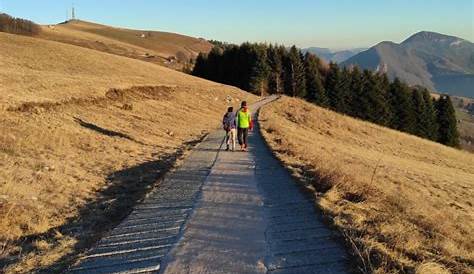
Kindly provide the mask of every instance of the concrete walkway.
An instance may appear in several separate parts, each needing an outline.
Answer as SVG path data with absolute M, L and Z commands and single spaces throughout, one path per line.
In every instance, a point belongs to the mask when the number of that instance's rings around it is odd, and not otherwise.
M 248 153 L 222 151 L 223 131 L 215 132 L 199 145 L 180 168 L 166 177 L 161 185 L 122 223 L 89 252 L 78 265 L 71 269 L 71 273 L 142 273 L 146 272 L 181 273 L 348 273 L 348 258 L 336 235 L 323 224 L 314 208 L 313 202 L 302 194 L 285 169 L 281 167 L 264 143 L 257 126 L 250 138 L 250 148 Z M 251 107 L 255 114 L 260 106 L 275 98 L 268 98 Z

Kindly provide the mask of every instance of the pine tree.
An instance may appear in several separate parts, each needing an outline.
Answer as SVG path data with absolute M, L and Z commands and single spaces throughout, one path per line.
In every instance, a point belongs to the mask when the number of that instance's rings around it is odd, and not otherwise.
M 199 53 L 199 54 L 196 59 L 194 69 L 193 67 L 192 75 L 208 79 L 207 66 L 208 66 L 207 61 L 207 56 L 203 53 Z
M 386 120 L 384 124 L 385 126 L 389 126 L 391 121 L 392 121 L 393 115 L 392 109 L 390 103 L 390 97 L 389 93 L 390 87 L 390 81 L 386 73 L 378 73 L 375 75 L 379 78 L 378 83 L 383 94 L 385 104 L 386 108 Z
M 412 98 L 414 109 L 416 114 L 415 119 L 415 123 L 416 125 L 414 130 L 414 134 L 421 137 L 426 138 L 428 138 L 428 129 L 427 129 L 424 116 L 426 112 L 426 105 L 423 96 L 422 92 L 418 89 L 414 89 L 412 92 Z
M 337 64 L 333 63 L 330 63 L 328 72 L 326 80 L 326 86 L 325 88 L 328 95 L 330 106 L 335 111 L 342 113 L 349 113 L 350 109 L 349 102 L 350 104 L 349 95 L 350 81 L 351 77 L 349 71 L 345 69 L 341 71 Z
M 319 70 L 319 59 L 314 55 L 310 53 L 306 53 L 304 62 L 305 68 L 305 75 L 307 96 L 307 100 L 321 106 L 328 106 L 328 99 L 323 85 L 321 80 L 321 76 Z
M 250 66 L 251 68 L 250 77 L 250 81 L 249 85 L 250 87 L 250 91 L 258 95 L 264 95 L 264 93 L 268 88 L 268 83 L 267 81 L 270 69 L 268 65 L 267 56 L 266 45 L 262 44 L 255 44 L 252 48 L 252 56 L 251 54 L 252 61 Z
M 350 115 L 351 111 L 350 107 L 350 103 L 352 99 L 352 93 L 350 89 L 351 78 L 351 74 L 348 68 L 344 67 L 341 72 L 341 80 L 337 83 L 336 87 L 336 91 L 338 91 L 340 99 L 337 109 L 340 113 L 344 113 Z
M 284 65 L 285 93 L 290 96 L 295 97 L 306 97 L 305 76 L 305 71 L 303 62 L 302 57 L 300 51 L 295 47 L 297 46 L 292 46 L 285 59 Z
M 223 64 L 224 62 L 223 69 L 223 83 L 231 85 L 239 86 L 239 72 L 238 68 L 240 65 L 239 55 L 240 47 L 235 45 L 228 45 L 225 49 L 223 55 Z
M 365 70 L 363 74 L 364 81 L 367 99 L 369 105 L 369 109 L 367 110 L 366 117 L 367 120 L 381 125 L 388 125 L 390 117 L 390 109 L 387 104 L 386 95 L 386 91 L 382 87 L 382 83 L 380 78 L 378 74 L 373 74 L 371 71 Z
M 269 92 L 272 94 L 279 94 L 283 92 L 283 81 L 282 77 L 283 73 L 283 68 L 282 57 L 283 57 L 285 49 L 280 47 L 276 47 L 271 45 L 267 48 L 268 63 L 270 70 L 268 78 L 268 82 Z
M 249 91 L 251 90 L 250 82 L 252 71 L 252 62 L 253 64 L 252 55 L 252 45 L 249 43 L 243 43 L 240 47 L 238 59 L 239 61 L 239 65 L 237 68 L 239 77 L 238 84 L 237 86 L 244 90 Z
M 350 104 L 350 115 L 356 117 L 363 119 L 367 119 L 367 114 L 370 108 L 367 95 L 365 90 L 365 86 L 364 79 L 360 70 L 357 66 L 352 68 L 351 74 L 351 78 L 350 89 L 352 93 Z
M 425 137 L 431 140 L 436 141 L 438 137 L 438 129 L 439 131 L 437 120 L 437 115 L 434 102 L 435 102 L 434 97 L 433 99 L 429 92 L 425 87 L 422 91 L 422 94 L 425 105 L 424 110 L 422 121 L 423 121 L 423 127 L 425 131 Z
M 455 147 L 459 147 L 459 134 L 457 128 L 457 122 L 453 105 L 451 100 L 449 96 L 441 96 L 436 104 L 437 114 L 437 119 L 439 127 L 438 138 L 438 142 L 450 146 Z
M 330 63 L 329 65 L 329 69 L 327 73 L 326 82 L 325 88 L 328 96 L 330 108 L 337 111 L 337 106 L 339 105 L 339 101 L 341 100 L 340 96 L 340 92 L 337 91 L 338 84 L 342 81 L 342 77 L 341 72 L 337 64 L 335 63 Z
M 393 115 L 390 125 L 393 128 L 402 131 L 410 133 L 414 133 L 415 123 L 415 113 L 409 87 L 397 78 L 391 83 L 389 91 L 390 105 Z
M 211 50 L 208 55 L 207 60 L 208 65 L 207 67 L 207 71 L 208 79 L 218 82 L 222 82 L 223 77 L 222 70 L 223 66 L 222 62 L 223 50 L 220 46 L 216 46 L 211 49 Z

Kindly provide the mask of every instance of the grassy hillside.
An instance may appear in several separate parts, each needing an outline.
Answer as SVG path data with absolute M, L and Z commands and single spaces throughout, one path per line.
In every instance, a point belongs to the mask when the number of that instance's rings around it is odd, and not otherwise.
M 30 273 L 35 269 L 50 273 L 59 270 L 84 248 L 91 244 L 104 231 L 116 224 L 147 191 L 165 171 L 175 165 L 186 151 L 204 136 L 206 132 L 215 128 L 227 106 L 227 95 L 236 107 L 242 99 L 255 100 L 252 96 L 238 89 L 200 79 L 149 63 L 70 45 L 29 37 L 0 33 L 0 61 L 0 146 L 0 273 Z
M 460 143 L 462 148 L 468 151 L 474 152 L 474 115 L 469 113 L 469 112 L 466 108 L 468 104 L 474 104 L 474 99 L 464 97 L 460 97 L 452 96 L 452 100 L 456 111 L 456 116 L 458 120 L 458 127 L 460 135 Z
M 458 127 L 459 127 L 461 147 L 466 150 L 474 153 L 474 116 L 471 114 L 466 113 L 464 109 L 462 109 L 456 108 L 456 114 L 458 118 L 459 123 Z
M 369 123 L 361 121 L 320 108 L 301 100 L 284 97 L 280 100 L 263 108 L 260 118 L 264 137 L 280 159 L 288 166 L 307 188 L 315 193 L 318 205 L 328 214 L 334 216 L 334 224 L 344 232 L 362 260 L 365 270 L 377 273 L 403 272 L 408 273 L 472 273 L 474 258 L 474 220 L 472 200 L 474 196 L 474 155 Z
M 202 39 L 195 38 L 174 33 L 118 28 L 77 20 L 72 20 L 62 24 L 47 26 L 43 26 L 39 37 L 47 39 L 80 46 L 123 56 L 134 58 L 163 65 L 174 68 L 180 68 L 185 59 L 193 58 L 197 56 L 199 52 L 208 52 L 213 47 L 210 43 Z M 169 58 L 173 56 L 176 57 L 176 61 L 170 62 Z

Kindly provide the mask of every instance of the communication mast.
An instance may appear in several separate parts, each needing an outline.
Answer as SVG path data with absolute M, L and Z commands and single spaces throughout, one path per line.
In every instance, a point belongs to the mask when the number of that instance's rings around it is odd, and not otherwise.
M 74 4 L 72 4 L 71 19 L 71 20 L 75 20 L 76 19 L 75 10 Z

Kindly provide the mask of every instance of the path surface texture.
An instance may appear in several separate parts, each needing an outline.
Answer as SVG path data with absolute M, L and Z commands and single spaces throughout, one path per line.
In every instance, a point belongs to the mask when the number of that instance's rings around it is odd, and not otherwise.
M 223 132 L 214 132 L 194 150 L 181 167 L 167 176 L 156 190 L 118 226 L 82 259 L 80 263 L 71 269 L 71 273 L 246 273 L 349 273 L 348 256 L 336 234 L 325 225 L 316 211 L 312 200 L 301 192 L 288 173 L 273 156 L 260 135 L 258 127 L 251 133 L 249 152 L 223 152 Z M 256 113 L 259 107 L 276 98 L 270 97 L 252 106 L 251 110 Z

